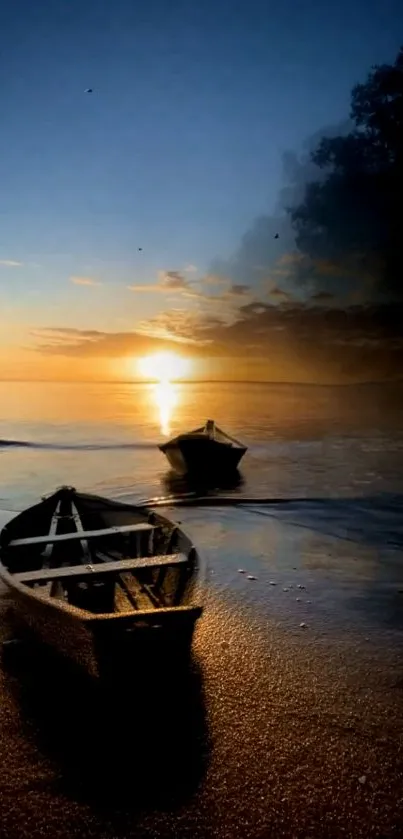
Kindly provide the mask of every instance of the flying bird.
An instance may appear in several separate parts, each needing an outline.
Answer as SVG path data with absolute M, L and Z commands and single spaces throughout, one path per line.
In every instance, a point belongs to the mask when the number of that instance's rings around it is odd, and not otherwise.
M 274 237 L 274 239 L 278 239 L 279 238 L 279 234 L 277 232 Z
M 142 251 L 143 249 L 144 248 L 140 247 L 139 246 L 138 251 Z
M 93 89 L 89 88 L 85 90 L 85 93 L 89 93 L 87 94 L 93 93 Z

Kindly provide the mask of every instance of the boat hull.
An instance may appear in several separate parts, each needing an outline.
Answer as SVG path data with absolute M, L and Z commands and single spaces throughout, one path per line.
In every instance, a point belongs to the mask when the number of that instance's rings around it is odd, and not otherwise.
M 28 630 L 42 642 L 93 675 L 101 675 L 107 665 L 119 657 L 120 649 L 136 656 L 136 661 L 143 655 L 174 655 L 189 652 L 196 622 L 202 613 L 206 582 L 206 566 L 204 558 L 194 547 L 188 536 L 173 522 L 158 513 L 92 496 L 78 494 L 68 488 L 63 488 L 48 499 L 12 519 L 0 533 L 0 580 L 7 588 L 18 628 Z M 72 519 L 79 517 L 55 506 L 60 497 L 64 503 L 79 505 L 85 526 L 73 530 Z M 68 529 L 61 533 L 49 530 L 49 519 L 65 523 Z M 49 545 L 56 545 L 59 552 L 48 553 Z M 91 554 L 89 548 L 95 535 L 96 546 Z M 102 555 L 102 548 L 112 553 Z
M 228 474 L 236 470 L 247 448 L 235 447 L 207 438 L 200 438 L 194 439 L 190 438 L 175 441 L 159 446 L 160 450 L 164 453 L 173 469 L 181 474 L 208 475 Z
M 51 601 L 39 596 L 34 596 L 24 587 L 14 585 L 11 577 L 5 569 L 0 566 L 0 576 L 7 589 L 15 613 L 12 623 L 13 632 L 17 629 L 17 638 L 24 638 L 27 632 L 32 633 L 37 640 L 52 648 L 58 653 L 83 668 L 92 675 L 96 675 L 98 671 L 93 638 L 92 633 L 83 620 L 72 611 L 60 610 Z
M 116 663 L 131 657 L 138 663 L 141 657 L 146 660 L 151 656 L 157 661 L 159 657 L 163 660 L 168 655 L 178 658 L 190 653 L 195 625 L 202 612 L 202 606 L 191 606 L 172 609 L 144 612 L 134 615 L 99 615 L 89 617 L 73 607 L 60 608 L 46 597 L 34 596 L 19 586 L 14 586 L 6 570 L 0 567 L 0 577 L 7 588 L 23 635 L 27 630 L 38 640 L 94 677 L 100 677 L 109 672 Z

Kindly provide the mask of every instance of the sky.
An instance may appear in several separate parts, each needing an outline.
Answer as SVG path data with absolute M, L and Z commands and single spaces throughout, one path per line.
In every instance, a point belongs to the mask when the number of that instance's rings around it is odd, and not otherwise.
M 0 141 L 0 378 L 124 378 L 136 375 L 136 358 L 154 351 L 172 349 L 195 359 L 194 374 L 202 377 L 299 378 L 318 376 L 313 360 L 299 364 L 288 320 L 279 316 L 291 293 L 286 280 L 293 246 L 280 200 L 286 182 L 288 153 L 300 155 L 313 135 L 347 120 L 351 87 L 365 78 L 372 64 L 393 61 L 402 41 L 403 10 L 399 0 L 343 0 L 329 8 L 317 0 L 285 0 L 278 4 L 256 0 L 206 0 L 202 3 L 155 0 L 86 0 L 40 0 L 15 0 L 2 6 L 0 63 L 2 124 Z M 305 306 L 307 290 L 293 289 L 294 300 Z M 263 300 L 263 312 L 256 312 L 257 300 Z

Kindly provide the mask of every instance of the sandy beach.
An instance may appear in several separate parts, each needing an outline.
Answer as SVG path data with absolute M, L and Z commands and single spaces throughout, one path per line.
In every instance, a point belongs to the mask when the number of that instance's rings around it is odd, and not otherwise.
M 212 510 L 207 527 L 201 511 L 180 510 L 180 518 L 203 545 L 208 555 L 210 570 L 206 612 L 197 629 L 191 671 L 178 674 L 168 661 L 164 672 L 138 673 L 134 661 L 122 681 L 102 689 L 38 650 L 20 651 L 0 673 L 1 775 L 0 834 L 8 839 L 20 837 L 182 837 L 327 837 L 403 837 L 403 752 L 401 630 L 401 569 L 396 555 L 391 553 L 388 569 L 377 548 L 338 541 L 267 518 Z M 383 573 L 389 584 L 374 583 Z M 2 596 L 2 613 L 7 609 L 7 598 Z M 2 619 L 3 635 L 8 624 Z

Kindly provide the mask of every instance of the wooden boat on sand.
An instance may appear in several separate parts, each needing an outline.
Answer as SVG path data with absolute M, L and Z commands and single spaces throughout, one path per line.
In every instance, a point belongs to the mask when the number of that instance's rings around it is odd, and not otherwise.
M 142 508 L 78 492 L 71 487 L 64 487 L 10 520 L 0 533 L 0 577 L 8 588 L 20 617 L 46 643 L 95 674 L 100 673 L 102 662 L 117 652 L 122 645 L 130 642 L 130 650 L 140 649 L 144 642 L 151 652 L 169 648 L 172 654 L 190 649 L 195 624 L 202 612 L 204 565 L 198 552 L 184 532 L 167 518 Z
M 231 437 L 215 425 L 214 420 L 208 420 L 204 426 L 187 433 L 182 434 L 159 446 L 160 451 L 164 453 L 173 469 L 181 474 L 200 475 L 210 474 L 225 475 L 235 471 L 241 459 L 248 449 L 237 440 Z

